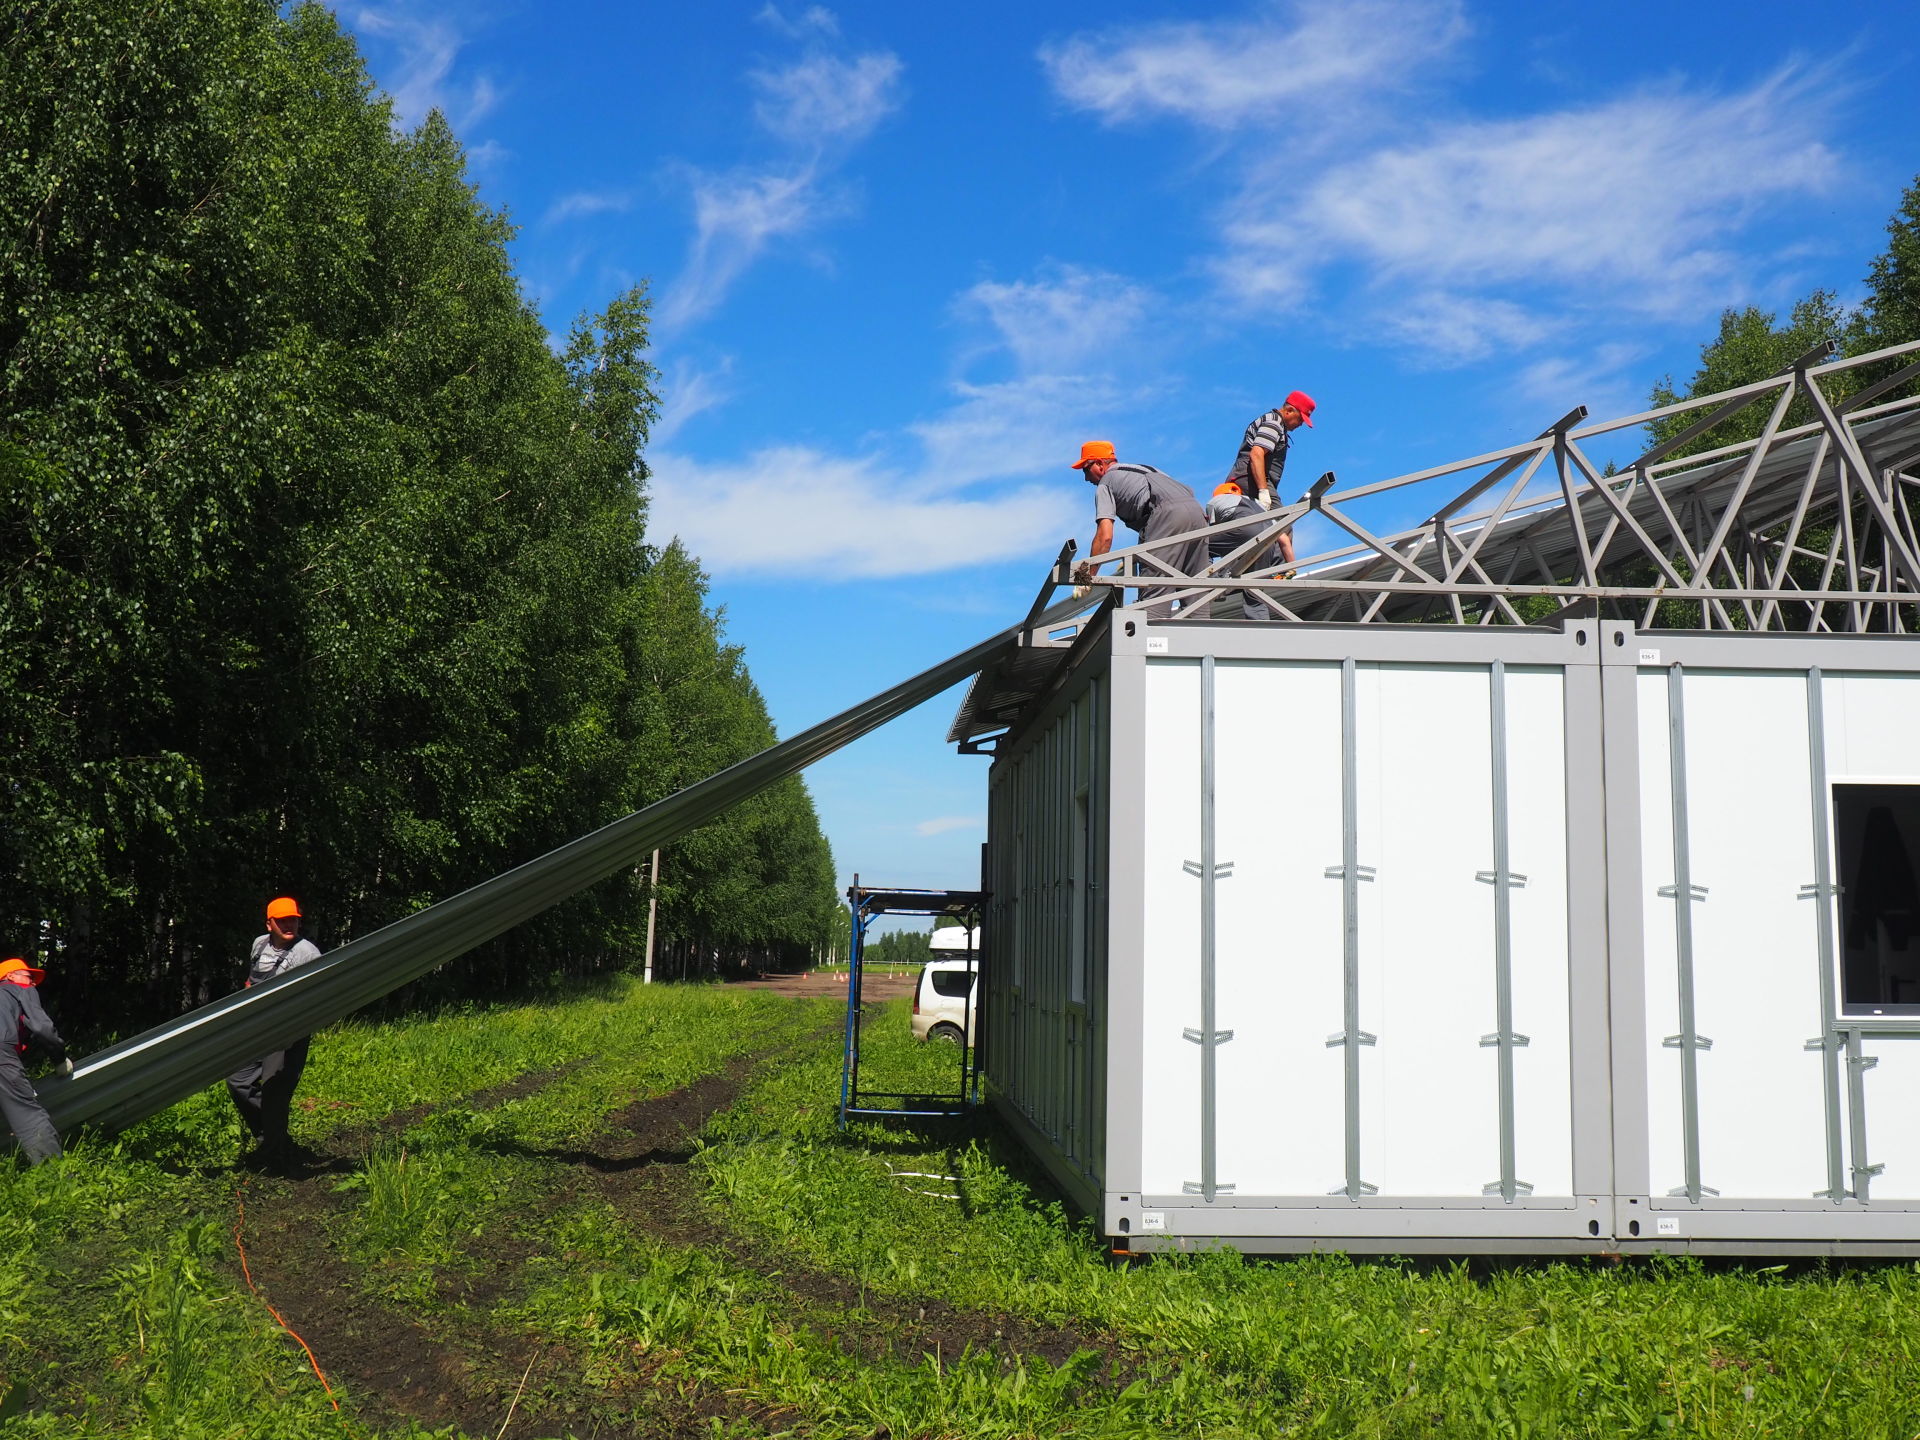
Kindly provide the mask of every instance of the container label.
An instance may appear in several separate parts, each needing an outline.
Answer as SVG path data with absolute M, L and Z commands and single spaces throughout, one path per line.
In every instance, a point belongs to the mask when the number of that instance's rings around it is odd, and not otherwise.
M 1681 1232 L 1680 1219 L 1676 1216 L 1662 1216 L 1657 1218 L 1656 1227 L 1656 1234 L 1663 1236 L 1678 1236 Z
M 1151 636 L 1146 639 L 1145 648 L 1147 654 L 1168 654 L 1169 646 L 1168 638 L 1163 636 Z
M 1657 665 L 1661 663 L 1661 651 L 1657 648 L 1640 648 L 1638 654 L 1638 664 L 1645 665 Z
M 1164 1212 L 1141 1212 L 1140 1223 L 1142 1231 L 1164 1231 L 1166 1227 L 1166 1216 Z

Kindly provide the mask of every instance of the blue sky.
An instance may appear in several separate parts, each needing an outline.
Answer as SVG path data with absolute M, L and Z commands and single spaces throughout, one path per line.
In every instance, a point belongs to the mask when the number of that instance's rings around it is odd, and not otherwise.
M 793 732 L 961 648 L 1022 614 L 1062 538 L 1091 534 L 1090 490 L 1066 465 L 1091 437 L 1208 489 L 1230 463 L 1246 421 L 1298 386 L 1320 403 L 1281 489 L 1297 492 L 1325 468 L 1359 484 L 1528 439 L 1577 403 L 1601 417 L 1638 411 L 1656 378 L 1689 374 L 1725 305 L 1784 307 L 1818 285 L 1854 299 L 1902 191 L 1920 172 L 1920 5 L 1455 3 L 1450 0 L 1102 5 L 531 4 L 531 0 L 406 0 L 341 8 L 404 124 L 439 106 L 465 143 L 483 199 L 510 212 L 521 279 L 553 331 L 641 279 L 652 287 L 665 406 L 651 446 L 653 538 L 679 533 L 699 555 L 783 734 Z M 969 886 L 977 875 L 988 763 L 943 746 L 956 692 L 814 768 L 809 777 L 841 869 L 885 884 Z

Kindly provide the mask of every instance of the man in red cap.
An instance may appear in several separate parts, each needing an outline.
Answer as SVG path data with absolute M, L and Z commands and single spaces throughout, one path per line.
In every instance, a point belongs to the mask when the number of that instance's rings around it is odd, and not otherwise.
M 1095 488 L 1096 529 L 1087 560 L 1076 567 L 1075 580 L 1084 586 L 1097 570 L 1097 558 L 1112 549 L 1115 519 L 1122 520 L 1148 542 L 1206 528 L 1206 516 L 1189 487 L 1150 466 L 1118 462 L 1113 444 L 1104 440 L 1083 443 L 1079 460 L 1073 464 Z M 1207 541 L 1199 538 L 1154 552 L 1159 560 L 1182 574 L 1197 575 L 1209 564 Z M 1173 602 L 1164 602 L 1147 610 L 1149 619 L 1169 619 Z M 1144 602 L 1171 587 L 1157 586 L 1141 588 L 1138 599 Z M 1204 602 L 1195 604 L 1204 614 Z
M 243 1158 L 242 1164 L 257 1166 L 278 1164 L 297 1157 L 289 1132 L 291 1103 L 307 1058 L 310 1038 L 304 1036 L 286 1048 L 244 1065 L 228 1077 L 227 1086 L 255 1148 Z M 268 981 L 320 957 L 319 948 L 299 935 L 302 917 L 298 902 L 284 895 L 271 901 L 266 909 L 267 931 L 252 943 L 246 988 Z
M 42 1006 L 36 988 L 45 973 L 16 957 L 0 961 L 0 1111 L 31 1167 L 63 1153 L 59 1135 L 26 1074 L 23 1061 L 30 1043 L 37 1043 L 55 1059 L 58 1074 L 71 1075 L 73 1067 L 65 1045 Z
M 1281 405 L 1255 418 L 1247 427 L 1233 467 L 1226 479 L 1235 483 L 1263 509 L 1271 509 L 1275 502 L 1275 493 L 1290 448 L 1292 432 L 1302 425 L 1312 429 L 1316 402 L 1302 391 L 1293 390 Z M 1290 537 L 1283 537 L 1283 558 L 1291 564 L 1292 558 Z

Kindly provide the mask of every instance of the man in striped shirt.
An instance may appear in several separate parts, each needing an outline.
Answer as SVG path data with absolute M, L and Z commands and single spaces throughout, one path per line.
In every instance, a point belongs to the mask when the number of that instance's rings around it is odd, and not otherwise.
M 1226 479 L 1234 483 L 1264 509 L 1271 509 L 1275 501 L 1274 493 L 1285 465 L 1293 431 L 1302 425 L 1312 428 L 1316 402 L 1303 392 L 1296 390 L 1289 393 L 1281 405 L 1255 418 L 1247 427 L 1233 467 Z

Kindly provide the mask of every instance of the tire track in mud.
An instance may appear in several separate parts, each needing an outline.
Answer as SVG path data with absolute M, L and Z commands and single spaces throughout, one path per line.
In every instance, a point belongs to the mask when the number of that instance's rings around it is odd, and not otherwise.
M 349 1203 L 333 1184 L 360 1167 L 374 1145 L 450 1104 L 481 1112 L 536 1094 L 586 1063 L 577 1060 L 439 1105 L 416 1106 L 330 1138 L 341 1151 L 296 1174 L 245 1180 L 247 1245 L 255 1280 L 369 1419 L 494 1436 L 524 1384 L 513 1428 L 559 1424 L 576 1433 L 612 1432 L 663 1439 L 712 1435 L 714 1424 L 792 1427 L 798 1417 L 788 1410 L 688 1381 L 654 1386 L 648 1366 L 603 1387 L 585 1379 L 586 1360 L 567 1345 L 487 1322 L 483 1314 L 523 1283 L 525 1263 L 546 1248 L 528 1235 L 489 1230 L 477 1274 L 441 1281 L 442 1299 L 469 1311 L 448 1323 L 409 1314 L 363 1289 L 364 1269 L 335 1252 L 329 1236 Z M 966 1351 L 992 1355 L 1004 1372 L 1033 1357 L 1058 1366 L 1085 1352 L 1097 1360 L 1082 1389 L 1115 1392 L 1140 1376 L 1137 1359 L 1108 1336 L 955 1306 L 934 1297 L 911 1300 L 882 1295 L 754 1245 L 727 1231 L 708 1212 L 691 1162 L 706 1124 L 737 1101 L 758 1069 L 819 1039 L 808 1033 L 735 1060 L 680 1089 L 636 1101 L 607 1119 L 594 1139 L 575 1149 L 512 1151 L 555 1164 L 554 1195 L 597 1193 L 635 1230 L 666 1245 L 705 1250 L 785 1291 L 794 1303 L 796 1319 L 858 1360 L 915 1364 L 924 1354 L 950 1361 Z

